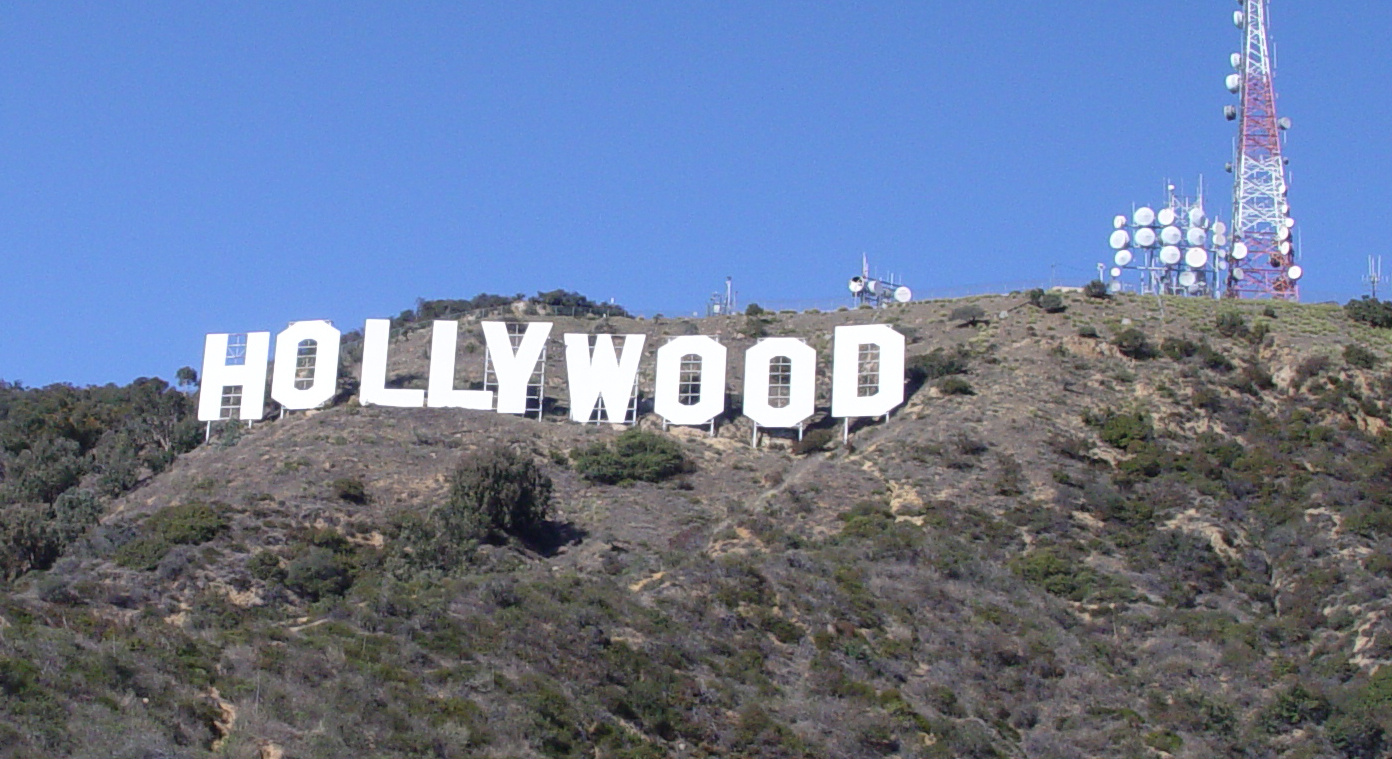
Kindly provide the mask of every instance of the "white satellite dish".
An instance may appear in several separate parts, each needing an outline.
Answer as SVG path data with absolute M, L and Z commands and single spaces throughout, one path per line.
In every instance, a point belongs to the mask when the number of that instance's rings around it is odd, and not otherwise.
M 1217 221 L 1212 224 L 1212 229 L 1215 234 L 1225 234 L 1228 230 L 1227 225 L 1221 221 Z
M 1228 241 L 1226 235 L 1222 233 L 1215 233 L 1212 238 L 1213 245 L 1219 248 L 1225 247 Z
M 899 303 L 908 303 L 912 298 L 912 292 L 908 286 L 898 286 L 893 293 L 893 299 Z
M 1234 11 L 1233 17 L 1233 21 L 1236 27 L 1240 29 L 1244 27 L 1246 19 L 1245 15 L 1242 11 Z
M 1190 267 L 1197 269 L 1203 268 L 1208 262 L 1208 251 L 1201 247 L 1190 247 L 1185 254 L 1185 263 Z
M 1114 267 L 1110 269 L 1110 275 L 1112 279 L 1119 278 L 1122 274 L 1122 269 L 1118 267 Z
M 1226 260 L 1219 259 L 1216 264 L 1219 270 L 1227 270 L 1228 264 Z
M 1179 244 L 1182 238 L 1182 232 L 1178 227 L 1172 226 L 1165 226 L 1160 233 L 1160 239 L 1166 245 L 1175 245 Z
M 866 281 L 866 289 L 873 294 L 879 294 L 883 284 L 877 280 L 871 279 Z
M 1230 61 L 1231 65 L 1234 70 L 1241 70 L 1242 56 L 1240 53 L 1232 53 L 1230 56 Z
M 1284 219 L 1284 223 L 1287 228 L 1293 228 L 1295 225 L 1295 220 L 1291 217 L 1287 217 Z
M 1204 229 L 1197 227 L 1190 227 L 1187 232 L 1186 239 L 1191 246 L 1204 246 L 1207 241 L 1207 234 Z
M 1119 230 L 1124 229 L 1127 224 L 1127 217 L 1123 215 L 1117 215 L 1114 219 L 1114 228 Z
M 848 283 L 848 288 L 851 293 L 856 294 L 860 294 L 865 288 L 865 282 L 863 278 L 859 276 L 857 276 L 850 279 Z
M 1196 272 L 1190 271 L 1181 272 L 1178 279 L 1180 285 L 1187 288 L 1191 288 L 1198 282 L 1198 276 Z
M 1168 226 L 1174 224 L 1176 217 L 1175 211 L 1171 208 L 1163 208 L 1157 214 L 1157 221 L 1160 226 Z
M 1292 243 L 1288 240 L 1279 243 L 1278 246 L 1279 251 L 1284 255 L 1290 255 L 1292 251 L 1293 247 Z
M 1110 240 L 1111 247 L 1115 250 L 1121 250 L 1127 248 L 1130 242 L 1130 235 L 1125 229 L 1118 229 L 1111 233 Z
M 1291 236 L 1291 228 L 1286 226 L 1279 226 L 1277 232 L 1277 237 L 1278 241 L 1287 241 Z
M 1290 211 L 1290 205 L 1288 201 L 1283 200 L 1281 204 L 1281 210 L 1282 214 L 1288 215 Z
M 1150 226 L 1155 223 L 1155 212 L 1149 207 L 1144 206 L 1137 209 L 1133 215 L 1133 219 L 1136 225 L 1144 227 Z
M 1166 246 L 1161 249 L 1160 256 L 1161 261 L 1166 265 L 1175 265 L 1179 263 L 1182 258 L 1182 254 L 1179 248 L 1175 246 Z
M 1109 292 L 1113 293 L 1117 293 L 1121 291 L 1122 287 L 1122 283 L 1118 281 L 1114 281 L 1109 284 L 1108 288 Z
M 1157 240 L 1155 230 L 1147 227 L 1143 227 L 1135 233 L 1135 241 L 1138 246 L 1143 247 L 1155 247 Z
M 1114 257 L 1114 261 L 1117 266 L 1127 266 L 1132 262 L 1133 256 L 1131 252 L 1123 249 L 1117 252 Z
M 1205 228 L 1208 226 L 1208 219 L 1205 212 L 1202 208 L 1195 207 L 1190 210 L 1188 216 L 1191 226 Z
M 1298 265 L 1293 265 L 1286 271 L 1286 275 L 1291 281 L 1299 280 L 1303 275 L 1303 268 Z
M 1238 268 L 1234 268 L 1231 273 L 1232 278 L 1239 281 L 1245 279 L 1245 274 L 1242 269 Z
M 1244 242 L 1235 242 L 1232 248 L 1231 255 L 1233 259 L 1240 260 L 1244 259 L 1248 254 L 1248 250 Z
M 1226 88 L 1232 93 L 1238 93 L 1241 87 L 1242 78 L 1240 74 L 1234 73 L 1226 76 Z

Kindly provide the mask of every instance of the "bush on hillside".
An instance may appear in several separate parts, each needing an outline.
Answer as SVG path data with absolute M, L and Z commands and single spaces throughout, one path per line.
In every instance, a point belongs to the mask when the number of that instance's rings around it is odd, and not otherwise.
M 1092 280 L 1083 289 L 1084 294 L 1088 297 L 1098 299 L 1106 299 L 1110 297 L 1110 293 L 1106 284 L 1100 280 Z
M 575 471 L 588 480 L 603 484 L 617 484 L 641 481 L 657 483 L 690 471 L 692 467 L 678 444 L 664 435 L 630 428 L 611 443 L 600 442 L 572 453 Z
M 907 362 L 907 373 L 910 379 L 919 382 L 924 382 L 949 376 L 968 373 L 968 352 L 964 347 L 960 346 L 951 351 L 937 348 L 926 354 L 910 357 Z
M 1219 314 L 1215 320 L 1215 325 L 1219 333 L 1225 337 L 1233 337 L 1246 334 L 1248 327 L 1245 319 L 1240 313 L 1233 311 L 1228 311 Z
M 1112 340 L 1112 344 L 1117 347 L 1120 352 L 1127 357 L 1139 360 L 1147 360 L 1156 356 L 1156 352 L 1144 332 L 1135 327 L 1128 327 L 1115 334 Z
M 1346 315 L 1352 320 L 1380 328 L 1392 328 L 1392 302 L 1379 300 L 1365 296 L 1363 298 L 1349 301 L 1344 307 Z
M 1084 422 L 1097 429 L 1102 440 L 1113 447 L 1124 450 L 1130 448 L 1133 444 L 1147 442 L 1153 437 L 1154 429 L 1150 416 L 1142 412 L 1119 412 L 1107 410 L 1097 414 L 1085 414 L 1083 418 Z
M 449 540 L 461 542 L 474 542 L 499 539 L 505 535 L 525 535 L 546 521 L 550 514 L 553 482 L 530 458 L 503 447 L 492 447 L 465 456 L 451 476 L 449 495 L 445 503 L 432 515 Z
M 974 304 L 968 304 L 953 309 L 949 316 L 949 320 L 968 326 L 974 326 L 985 319 L 985 311 L 981 306 Z
M 1351 366 L 1358 368 L 1371 370 L 1375 368 L 1379 362 L 1377 354 L 1358 344 L 1351 343 L 1345 346 L 1343 353 L 1345 361 Z
M 938 391 L 945 395 L 974 395 L 975 391 L 967 380 L 956 376 L 942 378 L 937 384 Z

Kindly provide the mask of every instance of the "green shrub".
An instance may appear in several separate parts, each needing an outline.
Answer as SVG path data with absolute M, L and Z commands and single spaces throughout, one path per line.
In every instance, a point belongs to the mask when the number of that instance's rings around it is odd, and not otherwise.
M 1392 302 L 1382 301 L 1365 296 L 1363 298 L 1349 301 L 1344 307 L 1346 315 L 1351 319 L 1377 328 L 1392 328 Z
M 814 430 L 805 433 L 802 439 L 792 445 L 791 452 L 796 455 L 802 455 L 825 450 L 834 446 L 837 436 L 835 429 L 827 428 Z
M 1358 368 L 1371 370 L 1375 368 L 1379 362 L 1379 357 L 1375 353 L 1360 345 L 1353 343 L 1345 345 L 1343 353 L 1345 361 L 1351 366 Z
M 630 429 L 617 437 L 612 444 L 601 442 L 572 453 L 575 471 L 587 480 L 604 484 L 616 484 L 640 481 L 649 482 L 660 482 L 690 471 L 692 467 L 678 444 L 664 435 L 636 429 Z
M 1077 334 L 1081 337 L 1091 339 L 1097 339 L 1101 337 L 1097 329 L 1092 325 L 1081 325 L 1078 329 Z
M 948 319 L 969 326 L 974 326 L 985 319 L 985 311 L 981 306 L 974 304 L 969 304 L 956 307 L 950 314 Z
M 154 570 L 173 547 L 169 542 L 154 536 L 146 536 L 137 538 L 121 546 L 114 554 L 114 562 L 120 566 L 141 571 L 149 571 Z
M 1168 337 L 1161 342 L 1160 350 L 1166 357 L 1179 361 L 1196 355 L 1199 351 L 1199 344 L 1184 338 Z
M 347 502 L 361 505 L 367 503 L 369 499 L 364 482 L 359 477 L 345 477 L 333 480 L 330 485 L 335 497 Z
M 445 503 L 434 515 L 448 539 L 463 542 L 496 539 L 506 535 L 524 535 L 549 519 L 553 481 L 529 458 L 503 447 L 491 447 L 465 456 L 451 476 L 449 495 Z
M 911 357 L 907 363 L 907 373 L 911 379 L 921 382 L 929 381 L 953 375 L 966 374 L 969 368 L 967 350 L 960 346 L 950 352 L 939 347 L 926 354 Z
M 1133 359 L 1144 360 L 1155 357 L 1156 352 L 1144 332 L 1135 327 L 1127 327 L 1114 335 L 1112 343 L 1124 355 Z
M 285 585 L 296 593 L 311 601 L 316 601 L 332 595 L 343 595 L 352 584 L 353 578 L 351 568 L 343 558 L 329 550 L 321 548 L 312 548 L 302 556 L 291 562 L 286 572 Z
M 1143 742 L 1148 746 L 1159 751 L 1172 754 L 1177 752 L 1183 745 L 1183 739 L 1174 732 L 1167 730 L 1156 730 L 1148 733 L 1144 736 Z
M 1039 586 L 1049 593 L 1080 602 L 1091 594 L 1097 583 L 1096 573 L 1078 560 L 1064 555 L 1052 548 L 1042 548 L 1031 551 L 1012 560 L 1011 567 L 1024 580 Z
M 1131 448 L 1133 444 L 1149 441 L 1153 435 L 1153 424 L 1148 414 L 1141 412 L 1126 413 L 1108 410 L 1098 414 L 1084 414 L 1084 422 L 1097 429 L 1103 441 L 1112 446 L 1123 450 Z
M 1216 316 L 1215 325 L 1218 332 L 1225 337 L 1233 337 L 1245 334 L 1248 330 L 1245 318 L 1240 313 L 1233 311 L 1226 311 Z
M 960 377 L 954 376 L 941 379 L 937 384 L 937 388 L 944 395 L 962 395 L 967 396 L 976 394 L 974 390 L 968 381 Z
M 1066 310 L 1067 307 L 1062 298 L 1062 296 L 1056 293 L 1046 293 L 1040 299 L 1037 305 L 1047 313 L 1060 313 Z
M 744 312 L 746 316 L 753 317 L 757 317 L 766 313 L 765 309 L 764 309 L 756 303 L 749 303 Z
M 276 583 L 283 582 L 286 578 L 286 572 L 281 566 L 280 559 L 273 553 L 266 550 L 261 550 L 248 561 L 248 571 L 254 577 L 268 583 Z
M 1330 704 L 1323 695 L 1308 689 L 1302 684 L 1296 683 L 1277 695 L 1276 699 L 1260 714 L 1258 721 L 1263 729 L 1272 734 L 1284 733 L 1303 724 L 1312 723 L 1318 724 L 1324 722 L 1330 714 Z
M 206 503 L 195 501 L 184 504 L 168 507 L 156 512 L 146 519 L 143 528 L 146 533 L 172 544 L 198 545 L 212 540 L 228 527 L 228 520 L 219 510 Z
M 1082 289 L 1086 297 L 1098 299 L 1106 299 L 1110 297 L 1108 286 L 1100 280 L 1092 280 Z

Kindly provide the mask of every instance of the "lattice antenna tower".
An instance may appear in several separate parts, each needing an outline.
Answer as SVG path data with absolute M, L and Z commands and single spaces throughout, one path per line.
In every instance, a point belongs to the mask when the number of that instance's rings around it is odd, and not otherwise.
M 1235 72 L 1227 76 L 1227 89 L 1238 96 L 1239 104 L 1224 107 L 1226 119 L 1239 123 L 1234 160 L 1227 168 L 1234 174 L 1233 241 L 1224 290 L 1227 297 L 1299 300 L 1298 282 L 1304 271 L 1298 263 L 1292 234 L 1294 223 L 1287 198 L 1289 186 L 1286 160 L 1282 154 L 1283 133 L 1291 127 L 1290 119 L 1277 117 L 1274 84 L 1274 66 L 1269 37 L 1269 0 L 1238 0 L 1243 9 L 1234 12 L 1233 23 L 1243 31 L 1243 49 L 1229 58 Z
M 1166 184 L 1166 203 L 1157 209 L 1146 206 L 1136 207 L 1131 215 L 1115 216 L 1110 241 L 1113 252 L 1112 266 L 1099 265 L 1099 273 L 1109 271 L 1108 284 L 1110 292 L 1121 292 L 1125 287 L 1122 278 L 1137 279 L 1139 293 L 1202 297 L 1218 297 L 1229 251 L 1228 227 L 1222 221 L 1210 219 L 1204 209 L 1203 181 L 1200 177 L 1198 196 L 1193 197 L 1177 194 L 1175 184 Z
M 886 279 L 871 275 L 867 255 L 862 253 L 862 265 L 860 274 L 849 279 L 847 287 L 857 307 L 864 305 L 880 308 L 897 303 L 906 303 L 912 300 L 913 295 L 911 290 L 907 285 L 896 281 L 892 272 Z

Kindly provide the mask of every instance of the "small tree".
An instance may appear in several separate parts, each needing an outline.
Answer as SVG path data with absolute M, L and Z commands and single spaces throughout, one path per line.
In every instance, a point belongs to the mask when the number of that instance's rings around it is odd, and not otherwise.
M 1141 330 L 1135 327 L 1129 327 L 1117 333 L 1113 338 L 1112 342 L 1122 354 L 1133 359 L 1144 360 L 1155 357 L 1156 352 L 1146 336 Z
M 184 389 L 196 388 L 198 383 L 198 373 L 191 367 L 185 366 L 177 370 L 176 375 L 177 386 Z
M 949 315 L 950 320 L 961 323 L 966 326 L 974 326 L 985 319 L 985 311 L 981 306 L 974 304 L 967 304 L 955 308 Z
M 495 540 L 505 535 L 524 535 L 539 526 L 549 517 L 553 483 L 530 458 L 523 457 L 510 449 L 498 446 L 467 455 L 451 476 L 449 497 L 431 516 L 444 539 L 456 544 Z
M 1110 297 L 1110 293 L 1106 284 L 1100 280 L 1091 280 L 1084 288 L 1083 292 L 1088 297 L 1098 299 L 1106 299 Z
M 1065 311 L 1067 307 L 1062 298 L 1058 293 L 1046 293 L 1041 296 L 1037 305 L 1047 313 L 1059 313 Z

